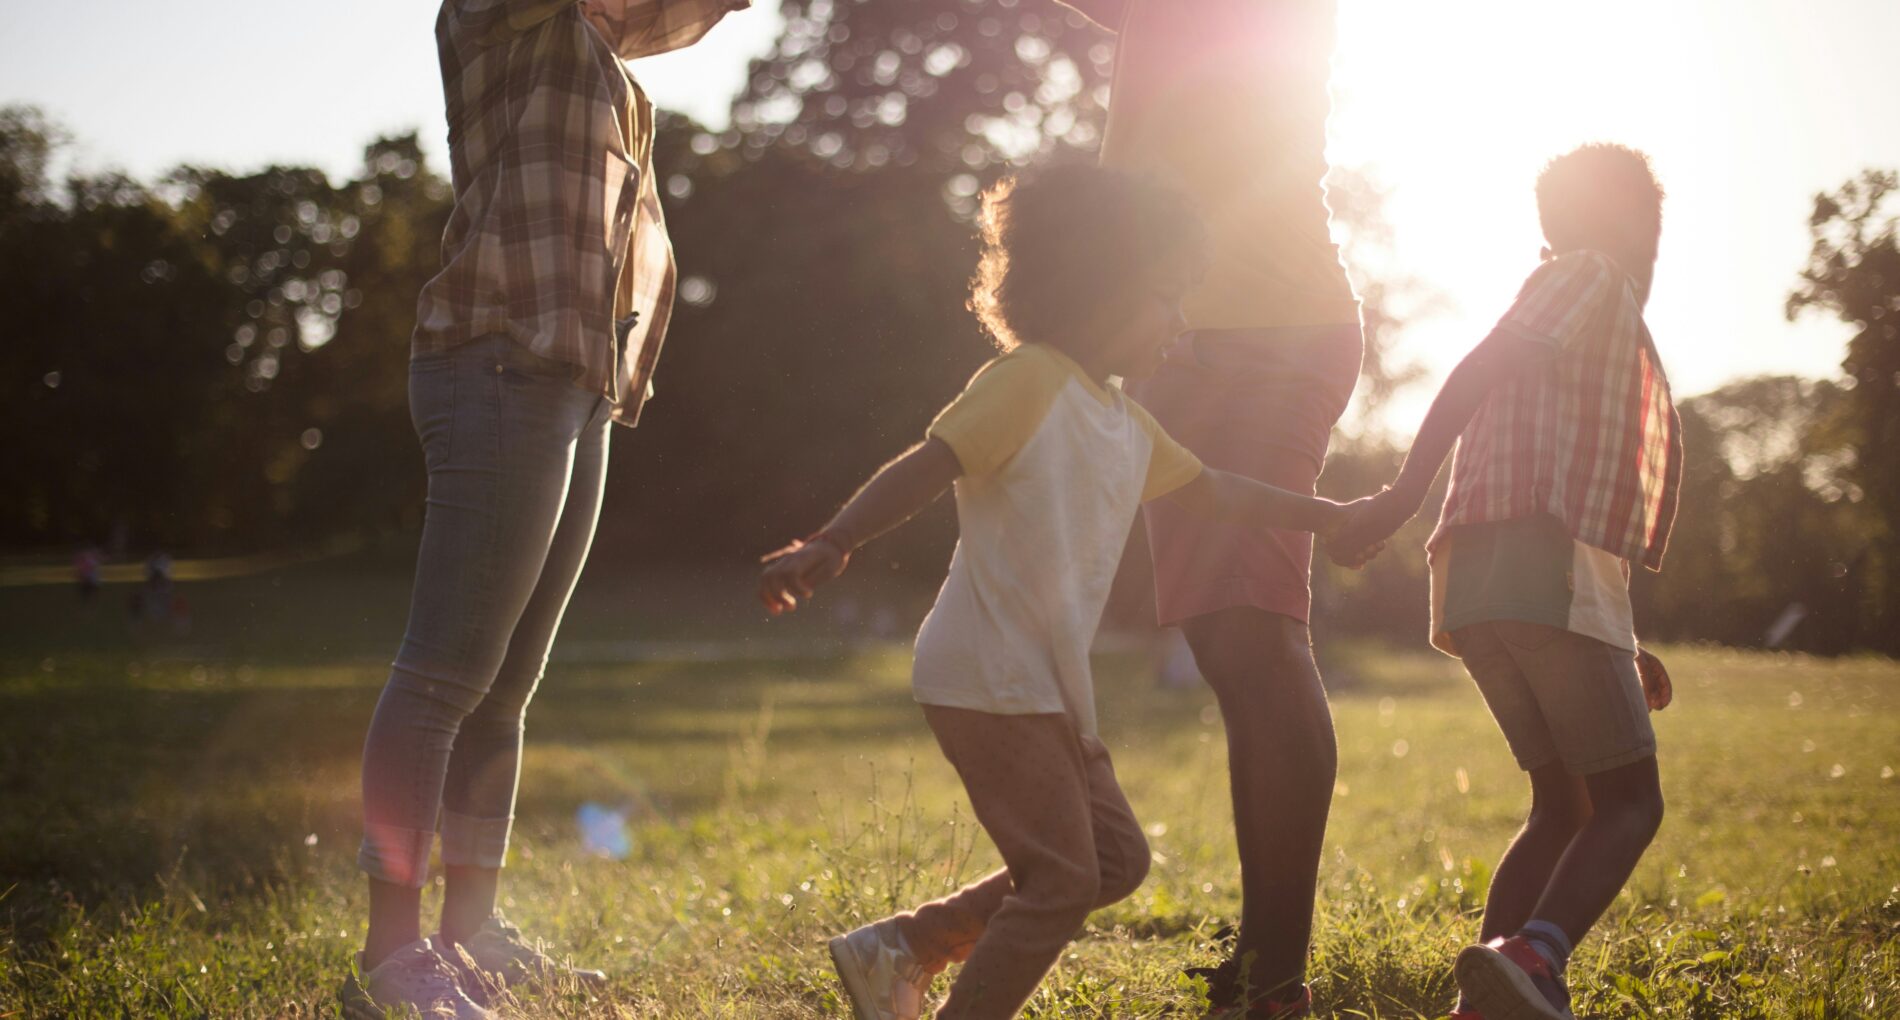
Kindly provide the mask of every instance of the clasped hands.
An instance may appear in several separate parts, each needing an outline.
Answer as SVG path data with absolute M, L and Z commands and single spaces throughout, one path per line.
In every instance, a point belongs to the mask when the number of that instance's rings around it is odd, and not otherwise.
M 1336 565 L 1360 570 L 1384 549 L 1386 540 L 1417 513 L 1420 502 L 1389 486 L 1376 495 L 1360 499 L 1344 505 L 1336 523 L 1317 535 L 1330 560 Z

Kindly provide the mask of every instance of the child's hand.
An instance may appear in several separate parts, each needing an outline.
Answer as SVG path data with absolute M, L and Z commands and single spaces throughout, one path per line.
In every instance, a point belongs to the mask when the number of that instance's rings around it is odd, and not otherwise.
M 1653 711 L 1660 711 L 1670 705 L 1673 699 L 1673 685 L 1668 672 L 1658 657 L 1640 646 L 1636 654 L 1636 664 L 1648 707 Z
M 1386 546 L 1382 541 L 1348 551 L 1344 546 L 1335 545 L 1336 537 L 1349 526 L 1371 501 L 1369 497 L 1346 504 L 1332 503 L 1325 523 L 1316 530 L 1316 535 L 1335 564 L 1355 570 L 1361 569 L 1378 555 Z
M 1359 569 L 1382 549 L 1386 540 L 1417 513 L 1418 506 L 1389 487 L 1374 496 L 1348 504 L 1349 518 L 1327 538 L 1325 543 L 1328 555 L 1336 565 Z
M 799 540 L 761 559 L 765 566 L 760 580 L 759 597 L 770 614 L 775 616 L 796 609 L 801 598 L 809 598 L 817 585 L 832 580 L 841 574 L 848 564 L 849 556 L 840 543 L 822 538 L 814 540 Z

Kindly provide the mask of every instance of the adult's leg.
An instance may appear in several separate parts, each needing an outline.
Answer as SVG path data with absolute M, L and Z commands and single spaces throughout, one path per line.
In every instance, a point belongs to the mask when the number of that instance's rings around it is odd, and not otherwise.
M 475 932 L 495 911 L 499 876 L 507 851 L 518 784 L 526 708 L 541 680 L 566 607 L 589 554 L 598 520 L 607 469 L 610 433 L 608 406 L 603 399 L 575 444 L 567 496 L 539 578 L 508 643 L 507 652 L 486 697 L 460 724 L 448 763 L 442 801 L 442 858 L 446 878 L 441 931 L 450 941 L 462 941 Z
M 1337 771 L 1337 748 L 1330 712 L 1304 622 L 1250 607 L 1231 607 L 1196 617 L 1182 625 L 1200 670 L 1217 695 L 1227 735 L 1230 778 L 1244 900 L 1235 958 L 1253 960 L 1245 982 L 1252 993 L 1270 994 L 1303 984 L 1310 941 L 1320 855 Z
M 540 576 L 566 497 L 575 440 L 597 400 L 551 374 L 524 373 L 522 358 L 529 357 L 501 337 L 471 342 L 449 354 L 418 360 L 411 370 L 411 405 L 429 471 L 429 499 L 408 630 L 366 737 L 363 780 L 365 836 L 358 858 L 371 886 L 371 921 L 364 962 L 372 967 L 391 951 L 418 938 L 417 905 L 439 816 L 449 755 L 462 720 L 481 703 L 501 666 L 510 636 Z
M 1306 629 L 1312 536 L 1299 532 L 1242 528 L 1198 520 L 1164 501 L 1146 507 L 1161 623 L 1180 622 L 1201 671 L 1218 697 L 1225 721 L 1243 888 L 1240 954 L 1255 961 L 1244 983 L 1252 993 L 1303 980 L 1321 846 L 1336 772 L 1337 745 Z M 1311 493 L 1323 465 L 1331 428 L 1346 408 L 1360 367 L 1362 344 L 1357 324 L 1197 332 L 1183 339 L 1138 396 L 1167 430 L 1210 465 L 1293 491 Z

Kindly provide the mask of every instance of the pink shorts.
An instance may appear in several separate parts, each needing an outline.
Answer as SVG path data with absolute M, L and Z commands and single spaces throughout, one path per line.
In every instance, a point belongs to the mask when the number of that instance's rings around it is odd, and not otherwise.
M 1208 467 L 1228 471 L 1298 493 L 1311 494 L 1324 463 L 1331 431 L 1348 406 L 1361 366 L 1364 345 L 1358 324 L 1193 332 L 1179 340 L 1156 375 L 1132 391 L 1172 437 L 1193 451 Z M 1158 620 L 1165 626 L 1226 608 L 1250 606 L 1306 622 L 1310 616 L 1312 536 L 1305 532 L 1257 529 L 1207 522 L 1162 499 L 1144 508 L 1155 571 Z

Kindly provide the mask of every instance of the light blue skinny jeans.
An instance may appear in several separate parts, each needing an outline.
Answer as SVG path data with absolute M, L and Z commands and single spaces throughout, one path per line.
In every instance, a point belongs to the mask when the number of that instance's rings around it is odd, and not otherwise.
M 373 879 L 417 888 L 425 883 L 433 840 L 439 830 L 444 865 L 500 868 L 507 853 L 519 773 L 525 709 L 543 674 L 549 651 L 593 539 L 607 466 L 610 404 L 573 384 L 565 365 L 537 356 L 503 336 L 490 336 L 412 360 L 409 387 L 412 418 L 424 450 L 428 477 L 427 508 L 406 634 L 369 728 L 363 760 L 364 838 L 358 864 Z

